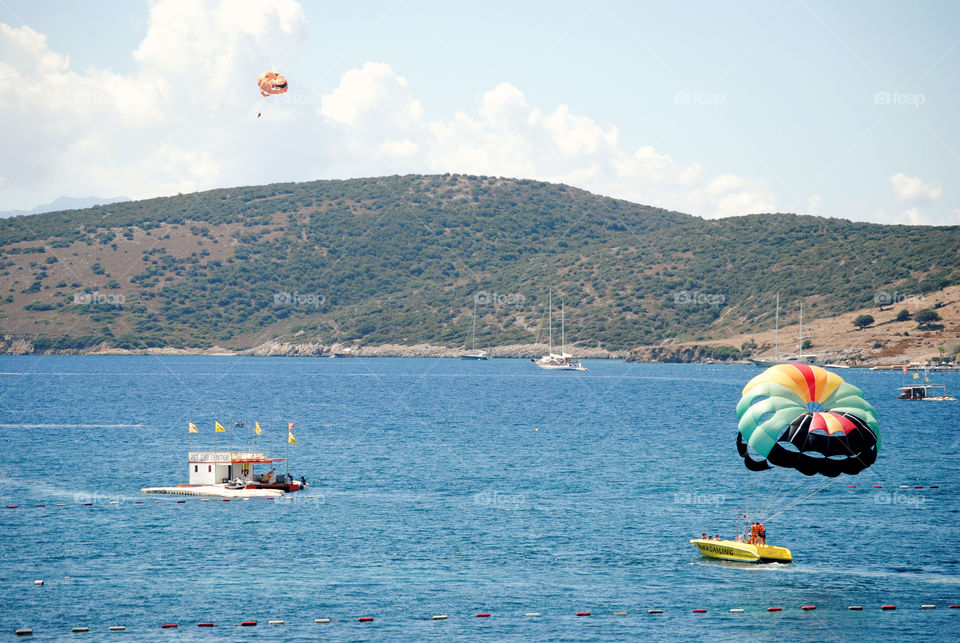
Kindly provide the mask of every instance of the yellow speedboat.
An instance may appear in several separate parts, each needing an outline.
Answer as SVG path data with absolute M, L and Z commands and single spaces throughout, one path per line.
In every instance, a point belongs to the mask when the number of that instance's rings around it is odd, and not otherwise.
M 701 554 L 708 558 L 751 563 L 792 563 L 792 555 L 789 549 L 768 545 L 758 545 L 732 540 L 714 540 L 697 538 L 688 541 L 697 547 Z

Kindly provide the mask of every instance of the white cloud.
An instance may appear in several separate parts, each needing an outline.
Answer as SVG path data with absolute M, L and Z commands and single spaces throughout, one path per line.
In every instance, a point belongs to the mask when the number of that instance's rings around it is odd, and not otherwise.
M 386 63 L 367 62 L 361 69 L 352 69 L 342 75 L 339 86 L 332 92 L 322 98 L 320 113 L 334 122 L 353 128 L 356 133 L 367 132 L 372 128 L 378 131 L 388 131 L 413 125 L 419 121 L 423 112 L 420 102 L 411 96 L 406 79 L 395 74 Z
M 712 176 L 697 162 L 683 162 L 650 146 L 626 147 L 616 126 L 601 123 L 562 104 L 546 109 L 529 104 L 522 90 L 506 81 L 481 94 L 476 104 L 449 117 L 426 121 L 424 108 L 407 80 L 384 62 L 370 62 L 342 74 L 338 86 L 319 96 L 300 86 L 295 59 L 306 46 L 308 25 L 301 6 L 292 0 L 159 0 L 151 5 L 147 34 L 132 55 L 138 67 L 127 75 L 100 68 L 74 72 L 67 57 L 50 49 L 44 36 L 27 27 L 15 28 L 0 23 L 0 80 L 7 89 L 0 97 L 5 122 L 4 147 L 31 150 L 27 164 L 18 154 L 0 157 L 0 201 L 12 209 L 70 194 L 124 194 L 136 198 L 229 185 L 412 172 L 433 173 L 456 172 L 538 179 L 565 183 L 603 194 L 706 216 L 723 216 L 775 210 L 776 198 L 765 182 L 727 173 Z M 287 94 L 262 100 L 254 84 L 258 73 L 270 67 L 286 74 L 292 85 Z
M 922 203 L 928 203 L 940 199 L 942 195 L 942 189 L 940 185 L 935 183 L 926 183 L 921 179 L 917 177 L 910 177 L 900 172 L 890 176 L 890 181 L 895 197 L 898 201 L 917 204 Z
M 919 225 L 929 223 L 915 206 L 903 212 L 903 215 L 908 223 L 912 225 Z
M 0 22 L 0 81 L 6 89 L 0 96 L 4 125 L 2 140 L 5 148 L 29 151 L 0 157 L 1 204 L 14 208 L 70 194 L 126 194 L 136 198 L 234 183 L 226 171 L 250 157 L 253 147 L 244 137 L 249 133 L 237 123 L 252 122 L 260 98 L 255 82 L 258 73 L 275 61 L 289 58 L 305 45 L 307 24 L 299 4 L 290 0 L 203 1 L 161 0 L 151 6 L 149 28 L 133 56 L 139 66 L 127 76 L 105 69 L 71 70 L 68 58 L 48 48 L 45 37 L 28 27 L 15 28 Z
M 822 196 L 814 194 L 809 197 L 808 202 L 808 209 L 811 214 L 817 215 L 821 215 L 823 206 L 823 200 Z
M 712 216 L 774 211 L 776 198 L 763 182 L 728 174 L 705 180 L 703 167 L 696 163 L 683 164 L 647 145 L 631 151 L 622 146 L 616 126 L 602 126 L 591 118 L 573 113 L 567 105 L 559 105 L 550 113 L 530 105 L 519 88 L 505 82 L 482 94 L 474 114 L 459 112 L 448 120 L 423 122 L 421 105 L 411 94 L 405 80 L 384 63 L 368 63 L 362 68 L 348 71 L 341 78 L 340 85 L 322 98 L 321 114 L 341 127 L 344 144 L 359 160 L 389 157 L 399 164 L 379 171 L 456 172 L 529 178 L 566 183 L 611 196 Z

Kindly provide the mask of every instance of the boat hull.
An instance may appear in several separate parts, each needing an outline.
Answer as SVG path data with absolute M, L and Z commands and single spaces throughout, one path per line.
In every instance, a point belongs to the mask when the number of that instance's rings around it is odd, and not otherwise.
M 286 495 L 282 489 L 230 489 L 221 484 L 215 485 L 181 485 L 173 487 L 154 487 L 140 489 L 143 494 L 160 494 L 190 496 L 205 496 L 226 498 L 280 497 Z
M 544 370 L 571 371 L 586 371 L 587 369 L 582 366 L 563 365 L 559 365 L 543 364 L 537 363 L 536 365 L 540 368 Z
M 708 558 L 748 563 L 792 563 L 792 553 L 786 548 L 767 545 L 756 545 L 728 540 L 693 539 L 689 542 L 696 547 L 704 557 Z

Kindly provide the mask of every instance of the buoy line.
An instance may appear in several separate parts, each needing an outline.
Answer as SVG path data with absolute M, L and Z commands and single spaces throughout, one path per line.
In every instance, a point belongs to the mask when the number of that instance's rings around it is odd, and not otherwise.
M 741 607 L 729 608 L 727 613 L 742 614 L 749 612 L 760 613 L 765 612 L 773 614 L 785 612 L 789 609 L 796 609 L 809 614 L 818 608 L 814 605 L 808 604 L 792 608 L 785 608 L 781 606 L 774 606 L 749 610 Z M 574 617 L 599 616 L 623 617 L 629 615 L 628 611 L 620 610 L 595 614 L 590 611 L 573 612 Z M 329 624 L 339 622 L 349 622 L 353 618 L 339 619 L 325 617 L 312 619 L 314 624 Z M 446 621 L 452 619 L 448 614 L 438 614 L 419 618 L 418 620 Z M 73 633 L 87 633 L 98 630 L 87 625 L 79 625 L 69 629 Z M 126 625 L 111 625 L 98 629 L 112 632 L 131 631 Z M 897 610 L 897 606 L 892 603 L 873 606 L 875 610 L 885 612 Z M 36 631 L 32 628 L 24 627 L 14 631 L 15 636 L 31 636 Z M 850 605 L 844 610 L 840 607 L 833 608 L 838 611 L 847 611 L 861 612 L 866 611 L 864 605 Z M 257 627 L 259 620 L 245 620 L 238 623 L 234 622 L 235 627 Z M 521 617 L 536 621 L 543 616 L 543 612 L 524 612 Z M 297 624 L 283 619 L 273 619 L 266 622 L 271 626 L 290 625 Z M 915 608 L 924 612 L 935 610 L 937 606 L 931 603 L 923 603 Z M 471 618 L 495 618 L 495 612 L 478 612 L 473 614 Z M 375 623 L 375 616 L 358 616 L 355 621 L 361 623 Z M 702 607 L 691 609 L 688 613 L 698 615 L 709 614 L 709 609 Z M 181 627 L 179 622 L 159 624 L 160 629 L 172 629 Z M 216 627 L 213 621 L 197 622 L 196 627 L 211 628 Z M 651 608 L 646 611 L 648 615 L 664 614 L 665 610 L 661 608 Z M 960 612 L 960 604 L 950 604 L 948 608 Z M 518 614 L 501 614 L 500 619 L 521 616 Z M 683 608 L 677 608 L 672 612 L 677 613 L 683 612 Z M 563 612 L 553 615 L 563 617 Z M 464 614 L 460 618 L 465 618 L 470 615 Z M 37 629 L 37 633 L 44 633 Z

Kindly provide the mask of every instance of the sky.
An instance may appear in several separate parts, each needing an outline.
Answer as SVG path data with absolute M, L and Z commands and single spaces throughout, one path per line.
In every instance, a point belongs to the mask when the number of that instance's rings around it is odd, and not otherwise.
M 960 3 L 949 1 L 624 2 L 609 0 L 462 3 L 445 1 L 296 2 L 292 0 L 0 0 L 0 210 L 25 210 L 64 196 L 146 198 L 229 186 L 416 173 L 461 173 L 534 179 L 569 184 L 591 192 L 711 218 L 756 213 L 789 212 L 891 224 L 960 225 Z M 286 75 L 289 92 L 262 99 L 255 80 L 266 69 Z

